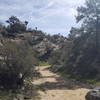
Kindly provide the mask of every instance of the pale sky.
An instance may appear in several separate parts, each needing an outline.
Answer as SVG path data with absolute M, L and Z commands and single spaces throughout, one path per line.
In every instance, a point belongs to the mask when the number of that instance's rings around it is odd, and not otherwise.
M 84 0 L 0 0 L 0 22 L 4 22 L 6 20 L 12 15 L 16 16 L 22 20 L 24 21 L 25 20 L 29 21 L 29 27 L 33 28 L 38 27 L 38 29 L 39 29 L 47 33 L 53 34 L 62 33 L 60 34 L 64 35 L 68 34 L 72 26 L 76 26 L 75 15 L 77 14 L 76 9 L 79 6 L 84 4 Z

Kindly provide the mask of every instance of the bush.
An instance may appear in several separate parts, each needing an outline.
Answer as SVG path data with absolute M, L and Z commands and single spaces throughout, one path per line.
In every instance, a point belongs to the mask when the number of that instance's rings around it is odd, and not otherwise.
M 0 35 L 2 36 L 6 36 L 8 33 L 6 29 L 6 27 L 1 24 L 0 25 Z
M 34 57 L 34 53 L 31 48 L 31 47 L 27 45 L 29 44 L 22 43 L 18 44 L 10 41 L 8 41 L 4 43 L 3 46 L 0 47 L 1 48 L 0 51 L 0 84 L 3 88 L 10 89 L 14 89 L 12 88 L 16 89 L 21 88 L 23 86 L 24 82 L 25 79 L 32 78 L 34 74 L 35 70 L 34 67 L 36 64 L 36 58 Z

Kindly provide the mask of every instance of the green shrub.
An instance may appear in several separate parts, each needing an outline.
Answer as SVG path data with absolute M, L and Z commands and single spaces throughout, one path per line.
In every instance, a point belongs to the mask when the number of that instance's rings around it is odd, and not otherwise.
M 4 87 L 5 89 L 9 89 L 14 88 L 14 89 L 21 88 L 24 84 L 24 80 L 29 78 L 33 78 L 35 71 L 35 67 L 34 67 L 37 63 L 37 61 L 35 57 L 34 58 L 34 53 L 30 46 L 26 43 L 20 43 L 20 44 L 9 41 L 8 41 L 4 43 L 3 46 L 0 47 L 0 85 Z

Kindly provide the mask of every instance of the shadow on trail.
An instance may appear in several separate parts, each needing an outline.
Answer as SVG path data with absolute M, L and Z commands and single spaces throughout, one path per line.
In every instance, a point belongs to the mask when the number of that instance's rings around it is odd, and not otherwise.
M 46 78 L 55 78 L 56 80 L 57 76 L 51 75 L 53 76 L 42 76 L 41 78 L 45 79 Z
M 48 82 L 48 81 L 39 85 L 38 86 L 44 90 L 54 90 L 58 89 L 63 90 L 69 89 L 73 90 L 81 88 L 85 88 L 90 89 L 93 87 L 88 84 L 84 84 L 80 82 L 73 79 L 69 79 L 62 77 L 58 76 L 60 77 L 52 76 L 45 76 L 47 77 L 43 76 L 42 78 L 44 79 L 45 78 L 55 78 L 56 80 L 56 82 Z

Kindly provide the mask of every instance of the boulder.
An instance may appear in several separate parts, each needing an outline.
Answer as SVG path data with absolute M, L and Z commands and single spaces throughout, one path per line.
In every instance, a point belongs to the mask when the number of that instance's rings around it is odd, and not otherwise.
M 87 99 L 85 100 L 100 100 L 100 87 L 96 87 L 98 88 L 95 88 L 88 92 L 85 98 Z

